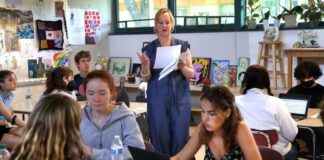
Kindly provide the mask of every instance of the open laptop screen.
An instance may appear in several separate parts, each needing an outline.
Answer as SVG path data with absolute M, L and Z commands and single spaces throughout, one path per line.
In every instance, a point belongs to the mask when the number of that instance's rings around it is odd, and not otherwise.
M 296 95 L 286 94 L 281 94 L 280 93 L 279 98 L 286 102 L 288 110 L 292 115 L 300 116 L 304 116 L 307 117 L 307 113 L 309 100 L 309 96 Z

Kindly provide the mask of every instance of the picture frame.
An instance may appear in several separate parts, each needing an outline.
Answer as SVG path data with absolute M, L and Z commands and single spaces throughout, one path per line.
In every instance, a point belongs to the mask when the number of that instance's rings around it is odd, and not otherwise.
M 131 58 L 132 57 L 111 57 L 109 58 L 108 67 L 108 72 L 112 74 L 113 77 L 119 77 L 117 78 L 124 77 L 128 76 L 130 72 Z
M 133 63 L 132 68 L 132 75 L 140 75 L 141 68 L 141 66 L 142 68 L 141 63 Z
M 210 72 L 211 58 L 199 57 L 193 57 L 192 59 L 192 63 L 194 71 L 194 77 L 196 78 L 192 79 L 196 82 L 196 85 L 202 84 L 202 82 L 207 76 L 209 79 L 210 75 Z

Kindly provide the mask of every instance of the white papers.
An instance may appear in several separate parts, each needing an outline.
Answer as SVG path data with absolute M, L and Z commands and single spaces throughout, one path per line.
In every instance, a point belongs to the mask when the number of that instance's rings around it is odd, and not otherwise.
M 157 51 L 155 60 L 154 69 L 159 69 L 164 68 L 170 65 L 170 63 L 174 63 L 175 60 L 177 60 L 180 54 L 181 49 L 181 45 L 177 45 L 175 46 L 161 47 L 157 47 Z
M 162 79 L 163 78 L 170 73 L 175 70 L 178 69 L 178 63 L 180 59 L 182 60 L 185 65 L 185 63 L 186 53 L 182 53 L 184 54 L 181 54 L 167 66 L 160 72 L 160 75 L 158 80 Z

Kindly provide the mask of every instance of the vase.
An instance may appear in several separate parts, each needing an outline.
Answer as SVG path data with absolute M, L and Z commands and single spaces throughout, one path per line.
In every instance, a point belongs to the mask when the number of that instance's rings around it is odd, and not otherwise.
M 256 20 L 254 19 L 249 19 L 247 23 L 248 23 L 248 27 L 247 25 L 248 29 L 256 29 Z
M 278 27 L 279 29 L 280 25 L 280 19 L 274 19 L 274 27 Z
M 284 18 L 285 24 L 285 28 L 292 28 L 297 26 L 296 15 L 297 14 L 292 14 L 294 15 L 285 15 Z

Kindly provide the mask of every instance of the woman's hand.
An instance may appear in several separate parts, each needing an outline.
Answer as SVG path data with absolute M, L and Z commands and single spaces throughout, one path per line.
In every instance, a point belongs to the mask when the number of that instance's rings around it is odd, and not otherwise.
M 87 155 L 90 156 L 92 154 L 93 150 L 93 148 L 89 146 L 85 145 L 84 146 L 85 150 Z
M 142 65 L 142 69 L 146 69 L 147 67 L 147 70 L 150 66 L 150 60 L 146 53 L 146 52 L 142 53 L 137 53 Z

